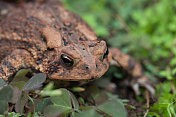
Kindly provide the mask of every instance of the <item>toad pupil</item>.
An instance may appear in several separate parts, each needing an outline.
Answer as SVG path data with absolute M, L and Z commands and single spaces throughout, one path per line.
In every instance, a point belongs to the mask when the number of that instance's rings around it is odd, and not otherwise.
M 65 54 L 62 54 L 61 57 L 61 61 L 64 65 L 64 66 L 68 67 L 72 67 L 74 64 L 74 60 L 69 56 Z

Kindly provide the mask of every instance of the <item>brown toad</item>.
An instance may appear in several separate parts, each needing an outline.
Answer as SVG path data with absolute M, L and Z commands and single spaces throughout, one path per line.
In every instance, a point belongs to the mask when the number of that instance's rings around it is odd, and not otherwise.
M 136 62 L 129 56 L 123 53 L 119 50 L 115 48 L 107 48 L 105 41 L 98 41 L 94 31 L 77 15 L 65 9 L 62 3 L 56 0 L 31 0 L 19 1 L 19 3 L 1 0 L 0 3 L 0 61 L 1 59 L 0 68 L 0 78 L 7 79 L 15 73 L 20 69 L 24 68 L 28 68 L 42 72 L 47 74 L 49 78 L 62 80 L 69 81 L 89 81 L 100 77 L 108 70 L 109 64 L 117 66 L 121 65 L 125 69 L 132 75 L 134 79 L 132 81 L 134 90 L 138 93 L 138 89 L 139 85 L 146 87 L 150 92 L 154 93 L 153 89 L 150 85 L 146 76 L 143 74 L 141 66 Z

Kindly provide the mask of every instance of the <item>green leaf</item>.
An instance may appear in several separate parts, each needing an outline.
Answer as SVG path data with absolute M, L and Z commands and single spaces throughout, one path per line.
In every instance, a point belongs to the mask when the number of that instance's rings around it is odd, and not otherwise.
M 16 87 L 18 88 L 22 91 L 26 83 L 25 81 L 15 81 L 17 82 L 13 82 L 12 81 L 11 86 Z
M 97 95 L 94 99 L 97 105 L 103 104 L 104 102 L 108 100 L 108 96 L 105 92 L 101 92 L 98 94 Z
M 92 109 L 84 111 L 83 111 L 79 113 L 77 113 L 76 112 L 75 117 L 103 117 L 103 115 L 99 114 L 96 110 Z
M 22 90 L 28 80 L 28 77 L 27 79 L 26 74 L 30 71 L 26 69 L 21 69 L 23 70 L 18 71 L 14 78 L 13 79 L 11 83 L 10 81 L 10 85 L 14 86 L 12 87 L 16 87 L 19 88 L 21 90 Z
M 62 94 L 62 93 L 60 89 L 55 89 L 57 90 L 43 90 L 39 93 L 43 96 L 57 96 Z
M 72 106 L 74 110 L 78 110 L 79 106 L 79 104 L 75 96 L 70 92 L 69 93 L 71 100 Z
M 4 80 L 0 78 L 0 87 L 4 86 L 6 84 Z
M 154 112 L 149 112 L 147 115 L 150 117 L 150 116 L 153 117 L 159 117 L 161 116 Z
M 61 90 L 59 89 L 54 89 L 54 84 L 55 83 L 51 82 L 50 83 L 46 85 L 44 89 L 40 92 L 41 96 L 44 96 L 42 97 L 47 96 L 52 96 L 50 97 L 54 96 L 57 96 L 62 94 Z
M 25 76 L 28 74 L 29 70 L 25 69 L 22 69 L 18 71 L 13 79 L 11 83 L 22 81 L 27 82 L 28 80 L 29 79 Z
M 50 91 L 54 89 L 54 82 L 49 82 L 51 83 L 47 84 L 43 90 Z
M 8 117 L 21 117 L 23 115 L 20 113 L 10 112 L 12 113 L 8 113 Z
M 38 102 L 36 106 L 36 112 L 39 112 L 43 113 L 45 108 L 49 105 L 53 104 L 52 103 L 50 99 L 51 98 L 44 98 L 44 99 Z
M 0 114 L 2 114 L 8 110 L 8 102 L 4 100 L 0 100 Z
M 127 113 L 125 109 L 123 104 L 121 103 L 119 99 L 113 99 L 111 100 L 110 100 L 103 104 L 97 107 L 98 109 L 99 110 L 104 113 L 108 113 L 107 114 L 112 116 L 113 117 L 127 117 Z
M 30 71 L 26 69 L 22 69 L 20 70 L 16 73 L 16 74 L 14 78 L 18 78 L 23 77 Z
M 21 96 L 22 95 L 22 91 L 18 89 L 20 88 L 14 87 L 13 87 L 13 96 L 10 101 L 10 102 L 14 104 L 17 103 L 17 102 Z
M 11 87 L 10 86 L 7 86 L 3 87 L 0 91 L 0 100 L 7 101 L 8 101 L 12 98 L 13 94 L 13 91 Z
M 93 97 L 94 102 L 98 105 L 99 105 L 107 101 L 108 99 L 108 97 L 106 93 L 102 91 L 101 91 L 95 86 L 91 86 L 86 90 L 90 93 L 91 97 Z
M 27 91 L 36 89 L 41 87 L 42 85 L 42 83 L 44 83 L 46 79 L 46 74 L 40 73 L 35 75 L 27 82 L 28 83 L 24 86 L 23 91 Z
M 45 108 L 44 113 L 44 115 L 50 117 L 54 117 L 59 116 L 67 112 L 71 112 L 71 110 L 65 107 L 60 106 L 56 105 L 49 105 L 49 106 Z M 60 99 L 60 101 L 61 101 L 61 100 Z
M 17 103 L 15 105 L 15 111 L 19 113 L 23 113 L 24 109 L 24 107 L 26 103 L 28 100 L 27 94 L 26 93 L 22 93 L 21 97 L 19 98 L 18 99 Z
M 65 89 L 59 89 L 61 90 L 61 94 L 62 95 L 58 96 L 51 97 L 51 101 L 55 104 L 61 106 L 65 108 L 72 109 L 72 107 L 70 95 L 69 91 Z
M 44 110 L 44 114 L 48 116 L 55 116 L 53 115 L 57 116 L 55 115 L 67 114 L 73 111 L 78 110 L 79 105 L 75 97 L 72 93 L 65 89 L 60 89 L 61 93 L 61 95 L 57 96 L 55 96 L 51 97 L 51 100 L 54 105 L 50 105 Z
M 72 90 L 74 92 L 81 92 L 85 91 L 85 88 L 81 87 L 73 87 Z

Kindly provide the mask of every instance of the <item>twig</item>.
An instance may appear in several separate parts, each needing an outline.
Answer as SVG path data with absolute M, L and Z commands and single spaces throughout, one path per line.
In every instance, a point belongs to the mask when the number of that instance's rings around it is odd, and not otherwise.
M 150 104 L 149 106 L 150 101 L 149 98 L 149 94 L 148 90 L 145 90 L 145 95 L 147 102 L 146 101 L 147 109 L 147 110 L 144 116 L 145 117 L 147 117 L 147 113 L 148 115 Z
M 29 100 L 32 102 L 33 106 L 33 113 L 32 117 L 35 117 L 35 104 L 32 98 L 28 95 Z
M 173 95 L 175 92 L 175 87 L 172 81 L 171 82 L 171 89 Z
M 121 17 L 120 15 L 116 14 L 115 17 L 117 20 L 121 22 L 125 30 L 129 33 L 131 31 L 129 27 L 126 23 Z

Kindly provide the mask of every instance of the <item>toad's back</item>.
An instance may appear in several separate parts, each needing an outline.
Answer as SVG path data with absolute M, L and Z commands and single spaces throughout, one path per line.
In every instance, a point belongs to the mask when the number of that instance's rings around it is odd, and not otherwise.
M 80 38 L 76 38 L 80 36 L 81 40 L 96 40 L 96 38 L 95 33 L 91 30 L 89 26 L 82 21 L 78 16 L 69 11 L 67 11 L 59 1 L 54 1 L 50 0 L 49 2 L 40 0 L 35 0 L 35 4 L 34 2 L 22 2 L 18 4 L 13 2 L 5 2 L 1 1 L 0 4 L 0 59 L 1 59 L 8 55 L 14 50 L 17 48 L 20 49 L 24 49 L 29 51 L 35 54 L 40 51 L 41 52 L 45 51 L 51 45 L 47 45 L 48 41 L 52 43 L 56 41 L 56 39 L 62 39 L 63 43 L 63 44 L 67 44 L 68 40 L 65 39 L 67 38 L 71 38 L 73 42 L 78 42 Z M 75 35 L 70 35 L 73 34 Z
M 16 0 L 14 1 L 10 0 L 6 1 L 4 0 L 0 0 L 0 57 L 1 61 L 0 68 L 0 78 L 7 79 L 20 69 L 25 68 L 31 68 L 41 72 L 46 73 L 49 77 L 54 79 L 71 80 L 88 80 L 100 77 L 107 71 L 109 65 L 107 57 L 107 47 L 105 41 L 98 41 L 94 31 L 77 15 L 65 9 L 62 3 L 57 0 Z

